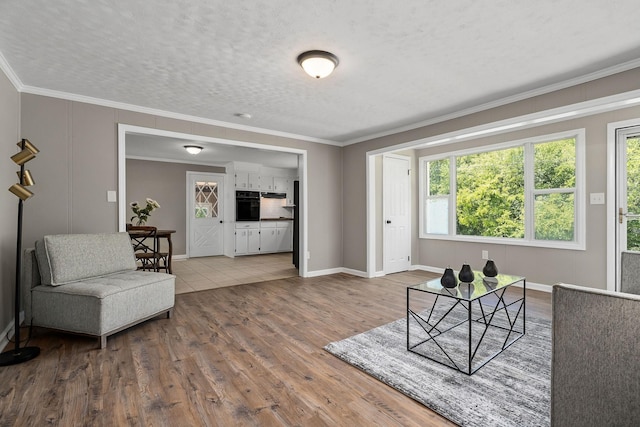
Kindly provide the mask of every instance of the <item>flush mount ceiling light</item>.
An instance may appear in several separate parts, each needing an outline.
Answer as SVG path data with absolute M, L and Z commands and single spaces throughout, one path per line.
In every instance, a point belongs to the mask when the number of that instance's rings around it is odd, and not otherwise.
M 336 56 L 329 52 L 318 50 L 313 50 L 311 51 L 303 52 L 297 57 L 297 61 L 307 74 L 318 79 L 326 77 L 330 75 L 340 62 Z
M 184 147 L 189 154 L 195 155 L 201 152 L 203 148 L 199 146 L 193 145 L 185 145 Z

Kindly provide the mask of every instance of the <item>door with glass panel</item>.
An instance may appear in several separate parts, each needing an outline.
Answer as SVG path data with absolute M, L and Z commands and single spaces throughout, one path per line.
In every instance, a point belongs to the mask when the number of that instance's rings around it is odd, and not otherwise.
M 617 130 L 617 201 L 616 205 L 617 219 L 617 271 L 620 271 L 620 265 L 621 253 L 625 251 L 640 252 L 640 126 L 625 128 Z M 620 290 L 620 273 L 617 277 L 616 289 Z
M 223 195 L 224 175 L 218 174 L 199 173 L 187 172 L 187 199 L 188 207 L 187 212 L 189 257 L 197 257 L 222 255 L 224 246 L 223 234 Z

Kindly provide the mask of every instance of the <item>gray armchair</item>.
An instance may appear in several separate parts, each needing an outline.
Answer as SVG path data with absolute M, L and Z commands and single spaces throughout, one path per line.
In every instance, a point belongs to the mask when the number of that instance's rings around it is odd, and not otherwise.
M 553 286 L 552 308 L 553 312 L 551 397 L 551 420 L 553 426 L 564 427 L 636 426 L 640 425 L 640 295 L 612 292 L 563 284 Z
M 621 292 L 630 293 L 640 295 L 640 252 L 624 251 L 621 255 Z

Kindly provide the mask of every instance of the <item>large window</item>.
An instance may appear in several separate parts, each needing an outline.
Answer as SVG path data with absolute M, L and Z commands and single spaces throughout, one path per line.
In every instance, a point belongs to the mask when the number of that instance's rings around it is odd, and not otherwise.
M 584 129 L 485 147 L 481 150 L 465 151 L 420 158 L 421 178 L 421 237 L 508 241 L 518 244 L 561 247 L 583 247 L 583 189 Z

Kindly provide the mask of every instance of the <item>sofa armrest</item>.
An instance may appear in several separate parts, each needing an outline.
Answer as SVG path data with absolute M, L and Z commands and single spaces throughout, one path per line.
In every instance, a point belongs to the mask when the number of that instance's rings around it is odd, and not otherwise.
M 640 340 L 638 325 L 640 321 L 640 295 L 618 293 L 564 284 L 553 286 L 552 309 L 552 366 L 551 389 L 551 421 L 554 426 L 591 426 L 614 425 L 619 426 L 636 425 L 640 417 Z

